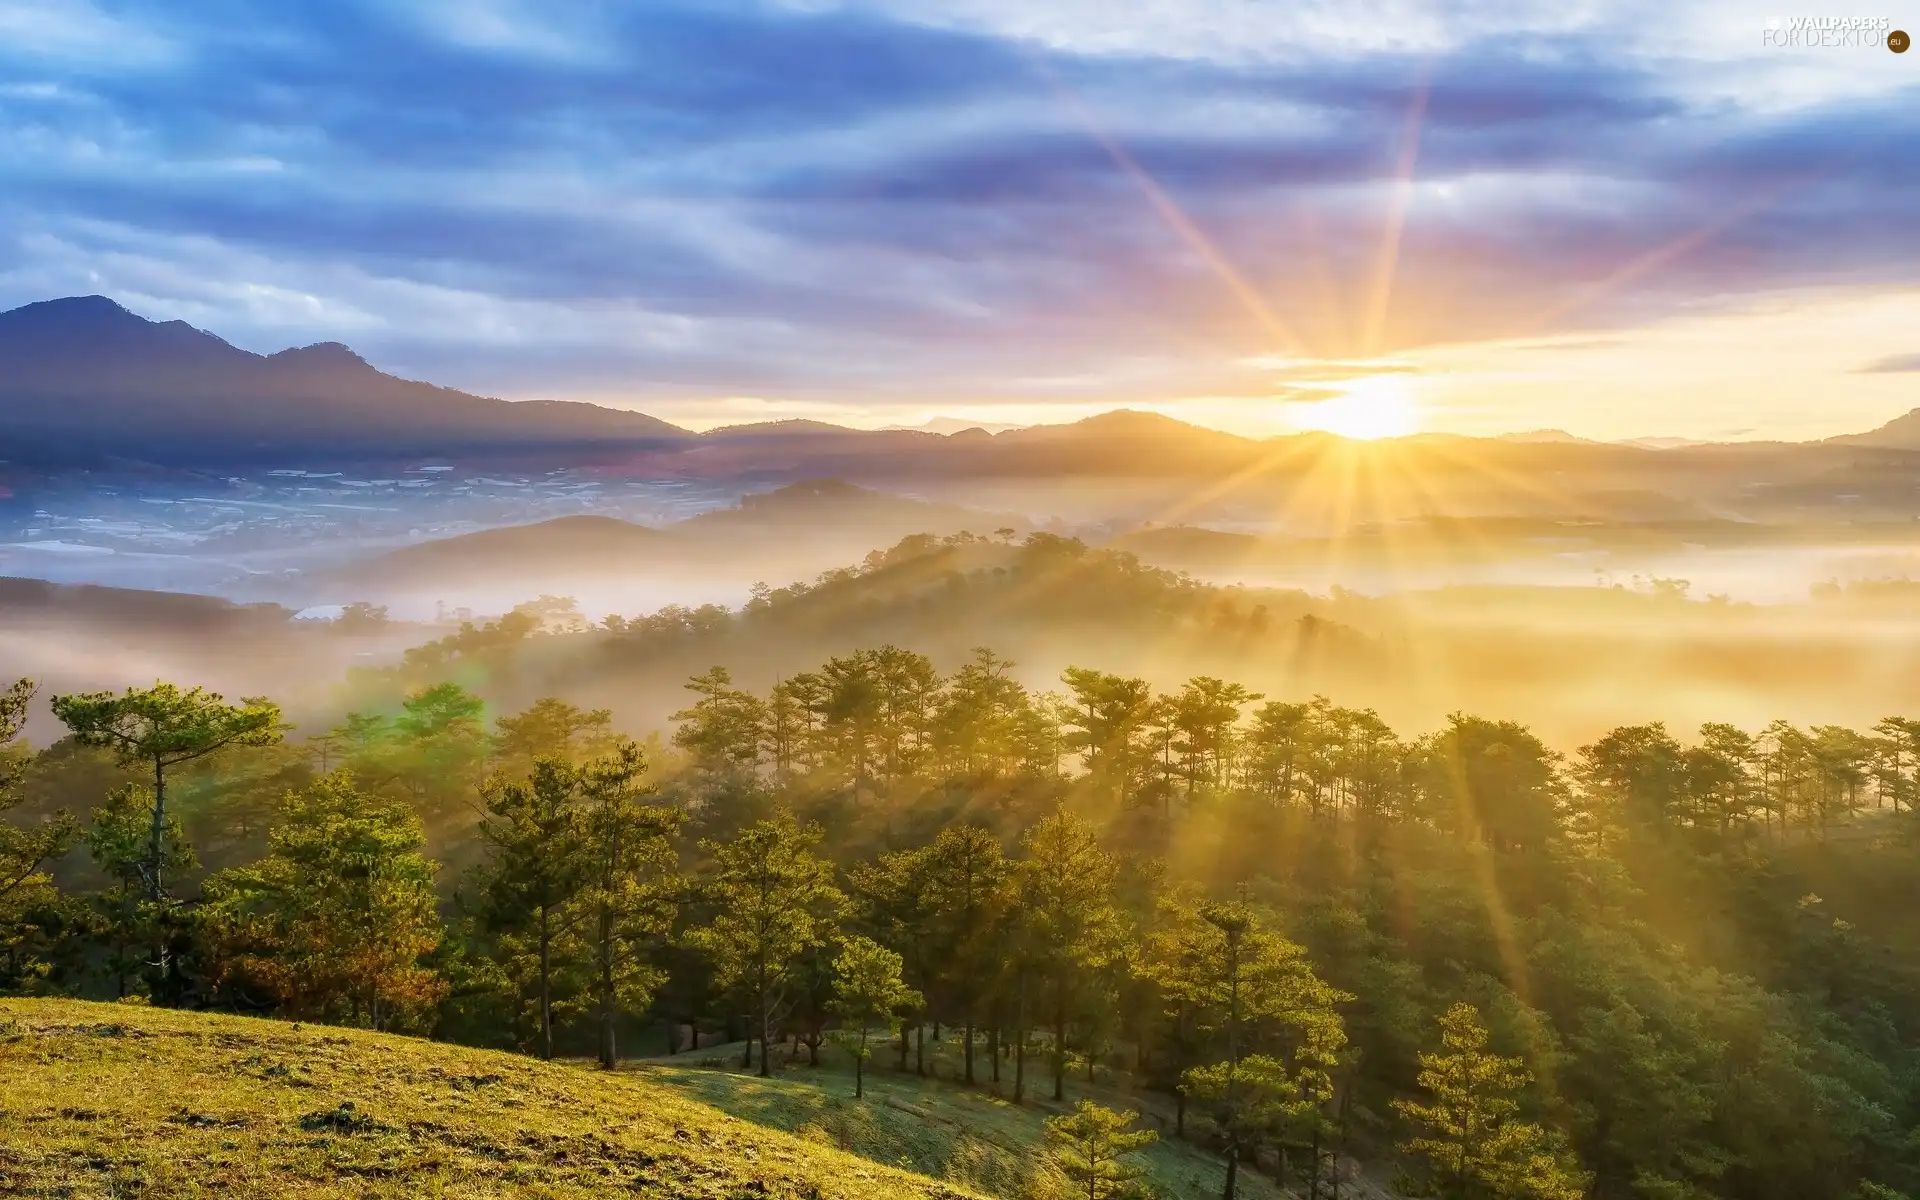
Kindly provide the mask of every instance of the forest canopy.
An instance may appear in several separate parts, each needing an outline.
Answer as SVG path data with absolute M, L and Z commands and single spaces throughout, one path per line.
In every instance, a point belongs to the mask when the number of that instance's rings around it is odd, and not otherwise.
M 670 721 L 642 738 L 616 709 L 581 705 L 577 683 L 746 644 L 798 651 L 996 597 L 989 623 L 1101 596 L 1118 626 L 1152 620 L 1231 640 L 1299 634 L 1313 614 L 1222 608 L 1220 593 L 1113 554 L 1036 538 L 914 540 L 810 586 L 761 590 L 744 609 L 673 610 L 591 625 L 563 598 L 459 629 L 353 681 L 357 709 L 294 726 L 270 697 L 231 700 L 186 684 L 42 696 L 24 679 L 0 698 L 0 985 L 12 993 L 118 999 L 356 1025 L 602 1064 L 729 1043 L 753 1071 L 771 1074 L 842 1051 L 855 1055 L 857 1091 L 872 1072 L 940 1073 L 1019 1103 L 1068 1102 L 1070 1079 L 1120 1089 L 1159 1135 L 1212 1148 L 1231 1182 L 1253 1171 L 1313 1193 L 1358 1159 L 1415 1193 L 1455 1196 L 1896 1197 L 1920 1188 L 1920 943 L 1909 920 L 1920 853 L 1920 720 L 1895 715 L 1866 726 L 1643 721 L 1562 746 L 1516 720 L 1458 710 L 1426 731 L 1398 730 L 1375 709 L 1210 670 L 1171 685 L 1093 663 L 1067 666 L 1043 689 L 1004 649 L 980 645 L 944 658 L 878 639 L 755 682 L 712 660 L 684 674 Z M 1139 1130 L 1104 1109 L 1060 1118 L 1051 1143 L 1090 1188 L 1131 1186 Z M 939 565 L 973 553 L 1004 565 L 982 582 Z M 20 736 L 32 712 L 59 722 L 38 747 Z M 509 706 L 499 698 L 548 682 L 556 691 Z

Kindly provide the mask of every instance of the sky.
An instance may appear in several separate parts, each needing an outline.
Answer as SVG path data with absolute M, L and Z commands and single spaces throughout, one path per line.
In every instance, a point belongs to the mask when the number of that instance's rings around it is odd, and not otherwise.
M 1920 52 L 1889 53 L 1881 29 L 1920 30 L 1920 0 L 1874 0 L 1855 11 L 1601 0 L 1340 3 L 1323 0 L 667 0 L 397 0 L 342 2 L 0 0 L 0 306 L 100 292 L 153 319 L 184 319 L 251 350 L 342 340 L 386 371 L 509 398 L 578 398 L 641 409 L 692 427 L 801 416 L 877 427 L 946 417 L 1001 423 L 1065 420 L 1124 405 L 1257 436 L 1319 426 L 1357 434 L 1563 430 L 1586 437 L 1811 438 L 1869 428 L 1920 404 Z M 1805 16 L 1861 18 L 1865 32 L 1807 45 Z

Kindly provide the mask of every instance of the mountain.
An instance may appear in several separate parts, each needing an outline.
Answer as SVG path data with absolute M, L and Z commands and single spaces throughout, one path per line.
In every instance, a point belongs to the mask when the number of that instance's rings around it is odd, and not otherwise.
M 634 570 L 659 563 L 662 558 L 683 558 L 683 548 L 671 534 L 617 518 L 585 515 L 492 529 L 424 542 L 394 550 L 339 570 L 333 579 L 405 588 L 423 585 L 448 586 L 485 580 L 505 574 L 536 580 L 591 568 L 609 571 Z
M 768 492 L 744 496 L 736 507 L 706 512 L 660 530 L 604 516 L 575 516 L 433 540 L 390 551 L 331 572 L 321 579 L 329 589 L 356 588 L 381 596 L 427 592 L 451 600 L 475 588 L 492 595 L 517 588 L 527 593 L 513 599 L 530 599 L 538 591 L 583 587 L 593 581 L 658 579 L 675 576 L 746 583 L 804 577 L 851 562 L 914 533 L 944 535 L 966 530 L 985 536 L 1000 528 L 1028 529 L 1023 518 L 922 501 L 828 479 L 804 481 Z
M 758 538 L 772 534 L 785 538 L 823 534 L 839 538 L 851 534 L 864 541 L 891 542 L 912 533 L 950 534 L 966 530 L 985 535 L 1000 527 L 1025 528 L 1028 523 L 1017 515 L 985 513 L 961 507 L 929 502 L 853 485 L 838 479 L 804 480 L 772 491 L 743 496 L 737 506 L 700 514 L 671 526 L 674 533 L 705 538 Z
M 1027 427 L 1016 423 L 988 422 L 950 417 L 934 417 L 916 426 L 890 425 L 882 428 L 887 431 L 900 431 L 923 432 L 950 435 L 979 431 L 991 434 Z
M 708 438 L 815 436 L 839 436 L 863 432 L 849 427 L 808 419 L 795 419 L 722 426 L 708 430 L 700 436 Z
M 377 370 L 344 345 L 329 342 L 260 356 L 180 321 L 155 323 L 102 296 L 85 296 L 32 304 L 0 314 L 0 434 L 20 458 L 107 455 L 151 461 L 208 464 L 276 456 L 397 456 L 547 447 L 590 442 L 645 444 L 686 437 L 685 431 L 643 414 L 572 402 L 508 402 L 399 378 Z
M 1915 408 L 1870 431 L 1826 439 L 1828 444 L 1860 446 L 1904 450 L 1920 450 L 1920 408 Z
M 1497 440 L 1514 443 L 1555 444 L 1591 444 L 1589 440 L 1581 438 L 1559 429 L 1538 429 L 1528 431 L 1512 432 L 1498 435 Z

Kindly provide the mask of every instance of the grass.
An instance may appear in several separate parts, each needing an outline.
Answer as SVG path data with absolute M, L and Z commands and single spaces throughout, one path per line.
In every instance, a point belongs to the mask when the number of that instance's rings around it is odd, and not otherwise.
M 822 1049 L 822 1066 L 791 1065 L 766 1081 L 738 1069 L 740 1046 L 713 1047 L 671 1058 L 645 1060 L 622 1072 L 663 1085 L 730 1114 L 879 1162 L 896 1165 L 1005 1200 L 1064 1196 L 1064 1183 L 1040 1154 L 1045 1118 L 1065 1111 L 1083 1095 L 1115 1108 L 1141 1108 L 1140 1102 L 1111 1088 L 1069 1083 L 1067 1104 L 1052 1103 L 1044 1066 L 1029 1062 L 1029 1099 L 1019 1107 L 991 1090 L 984 1050 L 975 1064 L 981 1086 L 969 1088 L 951 1081 L 956 1072 L 948 1039 L 930 1059 L 937 1079 L 895 1071 L 886 1045 L 868 1063 L 864 1100 L 855 1101 L 850 1057 L 830 1046 Z M 1138 1156 L 1158 1194 L 1170 1200 L 1210 1200 L 1220 1194 L 1225 1164 L 1199 1147 L 1170 1138 L 1170 1129 Z M 1250 1200 L 1273 1200 L 1288 1195 L 1263 1176 L 1242 1171 L 1240 1194 Z M 781 1064 L 785 1055 L 777 1048 L 773 1062 Z M 1010 1069 L 1001 1090 L 1010 1093 Z
M 681 1086 L 669 1070 L 607 1073 L 390 1035 L 274 1021 L 62 1000 L 0 1000 L 0 1196 L 89 1197 L 555 1197 L 624 1195 L 692 1200 L 916 1198 L 966 1200 L 967 1190 L 848 1154 L 815 1135 L 798 1137 L 720 1112 L 698 1098 L 725 1091 L 710 1074 L 707 1087 Z

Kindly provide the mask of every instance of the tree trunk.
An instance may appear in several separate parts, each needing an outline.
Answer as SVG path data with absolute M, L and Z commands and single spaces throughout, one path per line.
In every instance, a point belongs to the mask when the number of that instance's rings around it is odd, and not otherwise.
M 600 907 L 599 918 L 598 941 L 600 976 L 600 1027 L 599 1064 L 602 1069 L 613 1070 L 617 1064 L 616 1029 L 616 992 L 613 957 L 614 934 L 611 908 L 603 903 Z
M 1310 1146 L 1311 1162 L 1308 1196 L 1308 1200 L 1319 1200 L 1321 1169 L 1321 1130 L 1317 1119 L 1313 1127 Z
M 1064 998 L 1056 998 L 1053 1027 L 1054 1041 L 1052 1056 L 1053 1076 L 1053 1100 L 1063 1102 L 1067 1060 L 1065 1031 L 1066 1025 Z
M 974 1029 L 971 1014 L 964 1025 L 963 1037 L 964 1082 L 970 1086 L 975 1084 L 974 1061 Z
M 165 893 L 162 872 L 165 831 L 165 782 L 163 762 L 156 757 L 154 772 L 154 804 L 150 827 L 147 860 L 147 879 L 149 899 L 155 902 L 164 901 Z
M 1002 1076 L 1001 1069 L 1002 1049 L 999 1023 L 996 1018 L 995 1024 L 989 1032 L 989 1048 L 992 1071 L 992 1081 L 996 1086 L 1001 1082 Z
M 1026 1032 L 1023 1028 L 1016 1027 L 1014 1034 L 1014 1091 L 1013 1098 L 1016 1105 L 1024 1101 Z
M 1236 1193 L 1236 1189 L 1238 1158 L 1238 1145 L 1230 1143 L 1227 1149 L 1226 1158 L 1226 1172 L 1222 1200 L 1234 1200 Z
M 553 1056 L 551 1010 L 551 909 L 543 906 L 540 911 L 538 949 L 539 995 L 538 999 L 541 1042 L 541 1059 L 550 1061 Z
M 766 963 L 762 960 L 758 967 L 758 994 L 759 1006 L 758 1021 L 761 1050 L 759 1073 L 760 1077 L 771 1077 L 770 1050 L 771 1045 L 770 1012 Z
M 915 1074 L 922 1077 L 926 1076 L 926 1059 L 925 1055 L 926 1029 L 925 1025 L 916 1025 L 914 1034 L 915 1054 Z
M 862 1099 L 864 1095 L 864 1062 L 866 1058 L 867 1028 L 863 1023 L 861 1030 L 858 1052 L 856 1058 L 856 1099 Z

